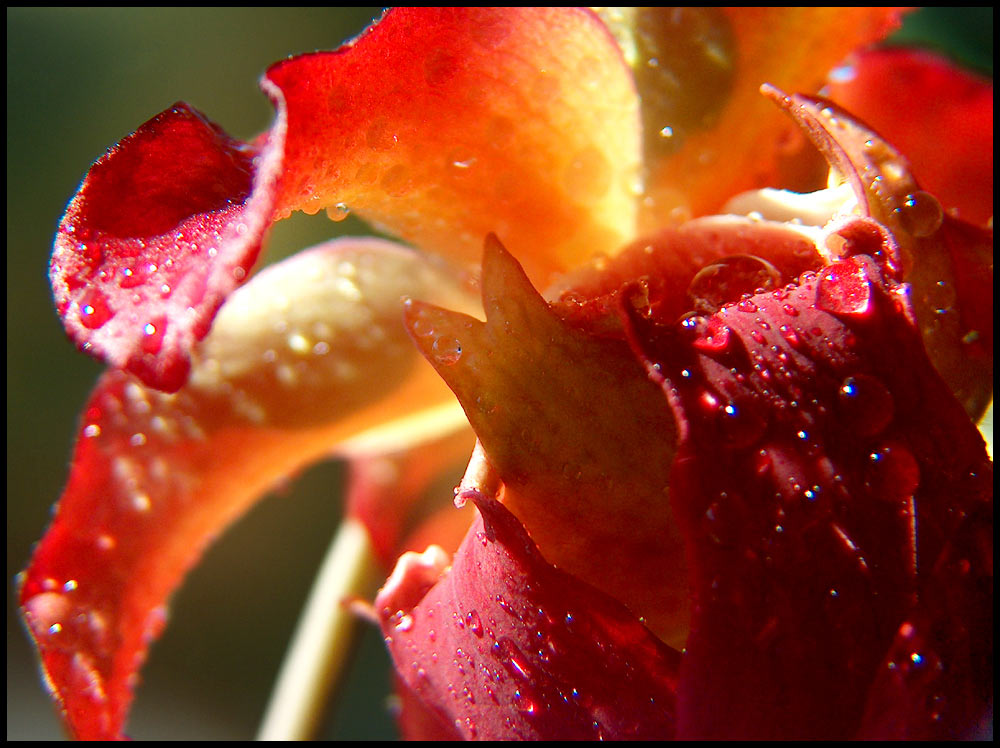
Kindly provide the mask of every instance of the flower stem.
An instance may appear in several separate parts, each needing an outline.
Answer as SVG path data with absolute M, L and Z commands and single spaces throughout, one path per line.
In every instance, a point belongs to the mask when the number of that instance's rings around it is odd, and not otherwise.
M 305 740 L 314 738 L 320 728 L 330 696 L 350 653 L 353 634 L 359 620 L 341 601 L 356 596 L 370 597 L 377 584 L 374 572 L 378 565 L 367 530 L 358 520 L 347 517 L 340 525 L 328 550 L 312 588 L 281 668 L 258 734 L 258 740 Z

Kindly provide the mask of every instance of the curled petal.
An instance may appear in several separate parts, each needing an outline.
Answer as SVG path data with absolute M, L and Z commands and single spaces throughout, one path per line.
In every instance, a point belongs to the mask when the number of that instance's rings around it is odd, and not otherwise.
M 936 197 L 921 189 L 910 169 L 909 160 L 874 131 L 831 102 L 800 95 L 787 96 L 769 86 L 763 92 L 788 112 L 799 124 L 836 170 L 852 185 L 863 214 L 871 216 L 891 230 L 901 250 L 901 266 L 895 269 L 913 288 L 913 307 L 931 360 L 971 416 L 978 420 L 992 398 L 993 380 L 993 241 L 992 230 L 968 224 L 944 212 Z M 827 242 L 843 240 L 834 235 Z
M 388 645 L 403 683 L 438 719 L 466 739 L 667 739 L 673 734 L 673 693 L 679 654 L 663 644 L 614 599 L 547 563 L 516 518 L 495 499 L 472 490 L 467 492 L 481 512 L 447 570 L 448 558 L 440 549 L 404 556 L 376 600 Z
M 57 308 L 70 337 L 83 349 L 115 367 L 127 370 L 151 387 L 170 392 L 177 391 L 188 378 L 192 346 L 206 335 L 223 299 L 247 277 L 256 259 L 273 212 L 276 178 L 282 163 L 285 118 L 283 105 L 276 99 L 277 119 L 269 135 L 256 148 L 235 140 L 186 104 L 177 104 L 140 127 L 94 164 L 60 222 L 50 266 L 50 277 Z
M 899 48 L 860 51 L 832 78 L 828 87 L 829 97 L 876 130 L 910 159 L 916 177 L 924 187 L 938 198 L 946 209 L 957 209 L 957 217 L 984 226 L 993 215 L 993 87 L 991 81 L 959 68 L 945 59 L 927 51 Z M 912 103 L 921 102 L 920 116 L 913 116 Z
M 687 543 L 696 604 L 678 691 L 678 734 L 683 737 L 851 737 L 861 728 L 869 686 L 902 624 L 916 621 L 933 599 L 934 565 L 961 530 L 964 517 L 992 505 L 992 467 L 976 429 L 928 362 L 906 298 L 906 289 L 892 280 L 895 249 L 887 232 L 869 221 L 854 221 L 844 259 L 787 286 L 724 307 L 713 315 L 662 327 L 630 310 L 634 345 L 662 386 L 679 425 L 680 440 L 671 483 L 673 506 Z M 989 689 L 958 649 L 938 650 L 957 679 L 981 692 Z M 936 736 L 952 734 L 968 717 L 967 708 L 942 709 Z M 976 629 L 975 651 L 991 650 L 992 632 Z
M 349 210 L 419 247 L 469 261 L 478 260 L 483 235 L 494 231 L 524 258 L 532 273 L 546 274 L 597 252 L 613 250 L 635 232 L 634 188 L 639 160 L 638 107 L 632 80 L 610 35 L 596 16 L 584 10 L 564 8 L 421 8 L 394 10 L 348 46 L 337 51 L 300 56 L 272 66 L 263 84 L 280 89 L 288 105 L 288 141 L 277 216 L 296 210 Z
M 155 391 L 124 372 L 110 372 L 101 379 L 84 412 L 70 478 L 55 517 L 20 582 L 20 600 L 27 623 L 40 651 L 47 679 L 76 737 L 111 738 L 121 734 L 140 663 L 164 624 L 166 600 L 209 542 L 272 486 L 330 452 L 339 444 L 397 416 L 448 403 L 451 395 L 413 351 L 400 321 L 401 293 L 442 294 L 442 300 L 473 307 L 451 275 L 412 252 L 384 242 L 344 240 L 304 252 L 261 273 L 231 296 L 201 348 L 188 383 L 174 395 Z
M 487 322 L 418 302 L 408 305 L 406 321 L 418 346 L 457 395 L 489 459 L 505 485 L 505 504 L 518 516 L 551 562 L 623 601 L 659 634 L 681 642 L 687 625 L 687 594 L 680 540 L 670 514 L 667 489 L 673 452 L 674 427 L 657 391 L 621 337 L 601 337 L 564 322 L 535 291 L 514 258 L 492 236 L 487 240 L 482 283 Z M 664 580 L 663 568 L 676 570 Z M 635 558 L 649 562 L 636 566 Z

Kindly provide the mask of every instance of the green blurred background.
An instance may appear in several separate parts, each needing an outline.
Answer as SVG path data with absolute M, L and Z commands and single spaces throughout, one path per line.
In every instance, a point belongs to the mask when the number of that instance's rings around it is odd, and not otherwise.
M 187 100 L 235 136 L 247 138 L 267 128 L 272 110 L 254 82 L 269 64 L 289 54 L 331 48 L 362 30 L 380 9 L 7 9 L 7 580 L 7 739 L 58 739 L 63 735 L 40 683 L 32 653 L 16 615 L 12 581 L 44 529 L 64 481 L 78 413 L 101 368 L 69 344 L 52 309 L 46 274 L 49 246 L 60 215 L 89 164 L 124 135 L 177 100 Z M 253 736 L 297 613 L 340 515 L 341 467 L 325 464 L 299 477 L 280 495 L 262 503 L 222 539 L 173 601 L 171 621 L 145 669 L 128 733 L 138 739 L 245 739 Z M 373 630 L 362 643 L 351 680 L 331 721 L 328 737 L 367 739 L 395 737 L 386 709 L 388 661 Z M 992 76 L 993 10 L 924 9 L 909 17 L 899 39 L 942 48 Z M 268 261 L 337 234 L 364 231 L 353 217 L 337 225 L 320 216 L 297 216 L 277 226 L 270 246 Z

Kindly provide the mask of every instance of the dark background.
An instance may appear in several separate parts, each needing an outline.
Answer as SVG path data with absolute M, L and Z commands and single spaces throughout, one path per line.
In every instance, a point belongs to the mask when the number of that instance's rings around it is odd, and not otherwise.
M 27 639 L 16 616 L 12 581 L 48 522 L 50 507 L 62 489 L 79 410 L 100 371 L 100 366 L 74 350 L 53 311 L 46 276 L 48 252 L 56 224 L 88 165 L 121 137 L 177 100 L 186 100 L 237 137 L 247 138 L 267 128 L 272 109 L 254 83 L 268 65 L 291 53 L 333 48 L 365 27 L 379 9 L 14 9 L 7 9 L 7 739 L 57 739 L 63 735 L 41 685 Z M 340 516 L 340 467 L 326 464 L 301 475 L 285 493 L 262 503 L 218 542 L 173 601 L 171 621 L 145 669 L 128 732 L 137 739 L 231 739 L 252 738 L 301 602 Z M 392 738 L 396 733 L 385 711 L 388 665 L 378 635 L 371 631 L 361 648 L 348 689 L 331 722 L 329 738 Z M 911 16 L 899 38 L 946 48 L 992 76 L 993 9 L 925 9 Z M 296 216 L 276 227 L 267 257 L 269 261 L 339 233 L 362 233 L 363 227 L 352 218 L 336 225 L 320 216 Z

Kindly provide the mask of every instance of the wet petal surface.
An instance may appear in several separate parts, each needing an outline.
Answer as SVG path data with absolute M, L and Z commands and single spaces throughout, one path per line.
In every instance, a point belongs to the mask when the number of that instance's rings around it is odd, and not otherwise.
M 919 187 L 906 157 L 874 131 L 832 102 L 800 95 L 787 96 L 767 86 L 763 90 L 796 120 L 834 168 L 852 185 L 862 214 L 872 217 L 891 231 L 900 249 L 899 268 L 913 289 L 912 306 L 930 358 L 972 418 L 978 420 L 992 398 L 993 382 L 993 229 L 974 226 L 944 212 L 937 198 Z M 835 255 L 845 238 L 833 229 L 826 242 Z
M 844 260 L 803 277 L 796 283 L 725 307 L 699 324 L 658 324 L 631 312 L 635 343 L 678 418 L 680 439 L 672 476 L 672 502 L 688 548 L 696 604 L 678 692 L 678 733 L 690 737 L 850 737 L 860 728 L 869 684 L 898 631 L 931 598 L 932 571 L 946 544 L 961 529 L 964 516 L 991 506 L 993 469 L 977 431 L 928 363 L 907 307 L 905 288 L 892 280 L 890 257 L 895 251 L 882 232 L 858 228 Z M 939 718 L 936 735 L 954 734 L 968 724 L 968 709 L 957 707 Z M 946 666 L 977 689 L 980 676 L 957 652 Z M 976 648 L 992 646 L 978 638 Z
M 21 582 L 20 597 L 26 620 L 40 650 L 48 681 L 77 738 L 108 738 L 120 735 L 145 651 L 164 625 L 167 598 L 210 541 L 266 491 L 310 463 L 331 454 L 338 443 L 369 432 L 368 443 L 380 443 L 371 427 L 449 402 L 450 394 L 412 349 L 400 320 L 402 293 L 442 294 L 453 303 L 468 304 L 460 284 L 413 252 L 376 240 L 353 240 L 328 244 L 269 268 L 231 297 L 202 347 L 188 384 L 174 395 L 153 390 L 122 371 L 103 376 L 85 409 L 68 484 L 52 523 Z
M 494 499 L 470 490 L 465 497 L 474 501 L 481 512 L 447 571 L 448 557 L 440 550 L 404 556 L 376 600 L 382 619 L 382 629 L 402 680 L 444 727 L 450 725 L 465 739 L 667 739 L 673 734 L 673 688 L 679 654 L 661 643 L 615 600 L 547 563 L 516 518 Z
M 294 210 L 349 210 L 421 248 L 477 263 L 484 235 L 494 231 L 520 255 L 533 274 L 545 275 L 599 251 L 612 251 L 634 233 L 634 192 L 639 160 L 638 106 L 631 77 L 610 35 L 594 14 L 576 9 L 419 9 L 395 9 L 350 45 L 334 52 L 303 55 L 271 67 L 264 83 L 280 89 L 289 109 L 288 144 L 277 215 Z
M 891 48 L 868 51 L 854 55 L 847 66 L 830 80 L 829 96 L 858 119 L 865 122 L 907 156 L 920 183 L 940 200 L 945 209 L 957 209 L 957 217 L 982 226 L 993 216 L 993 87 L 991 81 L 959 68 L 945 59 L 927 51 Z M 911 105 L 917 99 L 922 110 L 919 117 L 912 116 Z M 941 148 L 941 139 L 947 140 L 947 148 Z
M 276 177 L 282 161 L 284 113 L 280 105 L 272 133 L 255 148 L 233 139 L 190 107 L 180 103 L 143 125 L 94 164 L 60 222 L 49 270 L 57 308 L 69 335 L 82 349 L 115 367 L 131 371 L 148 385 L 166 391 L 176 391 L 184 384 L 191 367 L 190 350 L 208 333 L 213 317 L 227 295 L 246 279 L 258 255 L 274 206 Z

